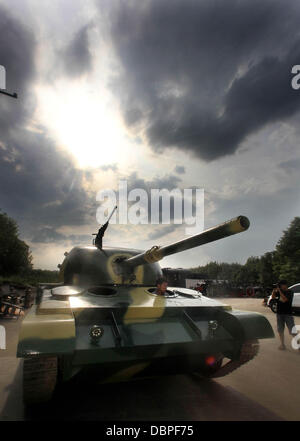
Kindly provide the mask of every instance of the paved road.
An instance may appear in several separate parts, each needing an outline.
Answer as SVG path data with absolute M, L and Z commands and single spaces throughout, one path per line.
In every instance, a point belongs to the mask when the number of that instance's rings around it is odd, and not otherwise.
M 139 380 L 132 382 L 91 387 L 75 381 L 59 390 L 52 401 L 34 413 L 29 414 L 24 411 L 22 404 L 21 363 L 15 357 L 18 329 L 21 322 L 0 322 L 6 326 L 8 345 L 7 351 L 0 351 L 0 420 L 15 420 L 34 419 L 55 420 L 59 419 L 70 420 L 74 419 L 89 420 L 212 420 L 278 420 L 283 419 L 300 420 L 300 377 L 299 373 L 300 353 L 290 348 L 290 338 L 287 337 L 287 351 L 278 351 L 279 339 L 262 340 L 260 353 L 253 361 L 226 377 L 215 380 L 201 380 L 195 375 L 182 375 Z M 275 315 L 268 309 L 262 306 L 260 299 L 226 299 L 226 303 L 231 303 L 235 308 L 260 312 L 266 315 L 275 330 Z M 300 317 L 296 317 L 296 324 L 300 324 Z

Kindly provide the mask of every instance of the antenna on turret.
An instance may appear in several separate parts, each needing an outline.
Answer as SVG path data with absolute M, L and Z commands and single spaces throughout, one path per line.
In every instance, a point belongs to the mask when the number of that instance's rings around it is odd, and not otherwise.
M 113 209 L 109 217 L 108 218 L 107 223 L 109 223 L 109 222 L 112 217 L 114 213 L 117 209 L 117 204 Z

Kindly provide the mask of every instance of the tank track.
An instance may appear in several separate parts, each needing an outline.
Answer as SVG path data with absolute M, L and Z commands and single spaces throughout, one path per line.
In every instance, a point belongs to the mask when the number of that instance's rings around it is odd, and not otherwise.
M 57 357 L 36 357 L 24 359 L 23 370 L 23 400 L 25 405 L 32 405 L 50 400 L 56 385 L 58 369 Z
M 236 360 L 232 360 L 223 366 L 214 373 L 210 375 L 210 378 L 217 378 L 225 376 L 229 374 L 240 367 L 254 358 L 258 354 L 259 350 L 259 344 L 258 340 L 250 340 L 243 343 L 241 349 L 239 358 Z

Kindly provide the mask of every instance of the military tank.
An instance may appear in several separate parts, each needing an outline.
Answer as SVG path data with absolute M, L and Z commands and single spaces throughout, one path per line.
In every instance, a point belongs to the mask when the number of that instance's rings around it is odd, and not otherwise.
M 76 376 L 99 382 L 109 382 L 147 376 L 180 373 L 198 373 L 205 377 L 217 377 L 226 375 L 252 359 L 258 353 L 258 339 L 274 337 L 272 328 L 264 316 L 257 313 L 235 310 L 230 306 L 204 296 L 197 291 L 180 287 L 168 287 L 164 295 L 157 295 L 156 280 L 163 275 L 158 261 L 167 256 L 209 243 L 248 230 L 249 220 L 242 215 L 227 222 L 166 246 L 155 246 L 145 252 L 123 248 L 102 247 L 102 238 L 107 225 L 100 229 L 93 246 L 76 247 L 66 254 L 60 269 L 62 281 L 57 287 L 47 283 L 39 288 L 38 301 L 23 320 L 16 356 L 23 358 L 23 395 L 25 404 L 30 405 L 49 400 L 58 384 L 70 380 Z

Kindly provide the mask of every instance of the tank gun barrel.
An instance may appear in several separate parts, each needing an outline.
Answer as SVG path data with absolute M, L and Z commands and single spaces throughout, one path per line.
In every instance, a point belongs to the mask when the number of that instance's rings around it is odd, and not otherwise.
M 158 261 L 167 256 L 200 246 L 238 233 L 245 231 L 249 228 L 250 223 L 247 217 L 243 216 L 239 216 L 235 218 L 187 238 L 162 247 L 155 246 L 144 252 L 123 261 L 127 266 L 133 267 L 149 263 L 153 263 Z

